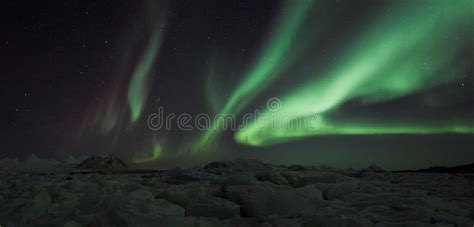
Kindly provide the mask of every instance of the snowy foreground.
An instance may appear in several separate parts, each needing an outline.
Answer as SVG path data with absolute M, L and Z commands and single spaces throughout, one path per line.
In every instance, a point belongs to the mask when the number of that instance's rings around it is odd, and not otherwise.
M 160 170 L 88 170 L 73 168 L 48 171 L 0 170 L 0 226 L 47 225 L 64 226 L 336 226 L 474 226 L 474 175 L 470 173 L 407 173 L 383 172 L 375 167 L 366 171 L 340 170 L 329 168 L 305 167 L 296 165 L 287 167 L 270 165 L 254 160 L 238 159 L 233 161 L 213 162 L 201 168 Z

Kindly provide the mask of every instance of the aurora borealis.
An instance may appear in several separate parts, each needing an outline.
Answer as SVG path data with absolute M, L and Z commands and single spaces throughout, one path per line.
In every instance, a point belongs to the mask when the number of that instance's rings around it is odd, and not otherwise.
M 456 2 L 440 1 L 431 3 L 430 8 L 426 10 L 415 1 L 410 7 L 406 6 L 392 12 L 393 16 L 379 19 L 374 26 L 363 34 L 361 39 L 353 45 L 353 50 L 349 50 L 349 54 L 345 54 L 340 63 L 336 63 L 335 68 L 323 73 L 316 79 L 310 80 L 309 84 L 283 97 L 282 102 L 282 108 L 275 113 L 268 113 L 274 121 L 280 119 L 286 114 L 293 114 L 294 119 L 299 116 L 318 115 L 322 117 L 328 112 L 353 99 L 362 99 L 361 105 L 366 105 L 398 98 L 414 93 L 420 90 L 432 87 L 458 79 L 463 75 L 471 62 L 457 62 L 455 69 L 451 67 L 463 50 L 459 47 L 455 47 L 445 50 L 436 47 L 451 45 L 456 39 L 445 36 L 439 38 L 436 34 L 453 34 L 466 21 L 472 18 L 472 11 L 469 2 Z M 279 130 L 260 130 L 251 125 L 247 129 L 237 133 L 236 140 L 253 145 L 260 145 L 267 140 L 284 139 L 315 134 L 356 134 L 413 133 L 417 134 L 448 132 L 463 133 L 474 133 L 474 125 L 466 121 L 454 123 L 450 126 L 444 126 L 445 122 L 429 125 L 422 123 L 397 124 L 385 126 L 381 123 L 356 123 L 352 126 L 347 124 L 341 125 L 323 120 L 318 128 L 307 130 L 285 130 L 284 126 Z
M 151 74 L 150 70 L 154 63 L 159 50 L 161 38 L 162 28 L 157 28 L 150 39 L 149 44 L 146 48 L 145 53 L 139 61 L 133 74 L 130 84 L 128 94 L 128 102 L 130 109 L 132 122 L 136 122 L 140 117 L 148 97 L 149 89 L 148 85 L 150 80 L 148 79 Z
M 445 145 L 450 144 L 458 147 L 460 154 L 452 156 L 452 162 L 459 162 L 474 145 L 474 105 L 472 0 L 325 1 L 319 0 L 209 1 L 159 1 L 147 0 L 118 3 L 114 1 L 68 1 L 63 2 L 35 3 L 27 7 L 17 3 L 8 3 L 17 10 L 5 15 L 19 19 L 7 26 L 0 44 L 4 57 L 2 92 L 7 108 L 4 117 L 8 129 L 5 156 L 26 155 L 34 150 L 43 156 L 64 157 L 71 155 L 115 153 L 138 163 L 212 158 L 256 155 L 277 160 L 323 160 L 330 157 L 340 163 L 348 163 L 362 152 L 379 152 L 399 158 L 389 147 L 378 139 L 384 138 L 395 147 L 424 154 L 434 150 L 432 162 L 436 163 L 449 153 Z M 209 122 L 209 130 L 182 130 L 175 126 L 183 113 L 191 116 L 190 126 L 201 113 L 210 116 L 233 116 L 239 128 L 224 131 L 225 117 Z M 166 116 L 173 114 L 172 129 L 151 130 L 147 123 L 148 117 L 161 107 Z M 277 108 L 269 109 L 266 102 L 273 98 L 279 101 Z M 249 118 L 245 116 L 256 111 L 260 114 Z M 346 150 L 355 150 L 349 156 Z M 305 125 L 310 117 L 310 125 Z
M 288 8 L 284 15 L 280 15 L 280 19 L 276 27 L 275 37 L 271 38 L 255 64 L 238 85 L 235 90 L 231 92 L 228 99 L 223 106 L 219 114 L 238 114 L 245 105 L 264 87 L 263 83 L 271 83 L 273 79 L 277 76 L 282 67 L 281 63 L 288 52 L 291 45 L 295 40 L 296 31 L 303 21 L 307 12 L 311 8 L 312 1 L 289 1 Z M 198 143 L 212 143 L 215 139 L 220 130 L 208 130 L 203 136 Z M 221 121 L 216 121 L 218 129 L 223 122 Z

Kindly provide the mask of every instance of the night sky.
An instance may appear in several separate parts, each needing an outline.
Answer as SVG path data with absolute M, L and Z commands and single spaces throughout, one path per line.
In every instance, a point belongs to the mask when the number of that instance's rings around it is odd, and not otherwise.
M 434 165 L 453 165 L 474 162 L 474 84 L 472 63 L 474 59 L 473 22 L 472 0 L 362 1 L 339 0 L 331 1 L 305 0 L 235 0 L 113 1 L 65 0 L 61 1 L 6 1 L 1 8 L 2 34 L 0 38 L 0 83 L 2 139 L 1 157 L 24 157 L 32 153 L 45 158 L 64 159 L 71 155 L 115 154 L 128 161 L 174 163 L 233 157 L 253 157 L 283 163 L 322 164 L 349 167 L 377 163 L 390 168 L 413 168 Z M 175 119 L 171 129 L 151 130 L 148 124 L 150 115 L 158 112 L 160 106 L 165 114 L 214 115 L 235 115 L 238 123 L 247 122 L 246 127 L 230 130 L 221 130 L 226 120 L 212 121 L 210 125 L 217 130 L 184 130 L 177 128 Z M 293 124 L 303 123 L 311 117 L 310 128 L 292 128 Z M 245 115 L 256 110 L 264 116 L 245 119 Z

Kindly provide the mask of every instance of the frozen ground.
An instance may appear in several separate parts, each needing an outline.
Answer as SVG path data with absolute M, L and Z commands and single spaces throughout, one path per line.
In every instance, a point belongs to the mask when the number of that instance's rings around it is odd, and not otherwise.
M 276 166 L 249 159 L 238 159 L 233 161 L 213 162 L 203 167 L 188 169 L 152 170 L 88 170 L 72 168 L 56 168 L 50 171 L 17 169 L 4 167 L 0 172 L 0 226 L 33 225 L 77 226 L 350 226 L 474 226 L 474 173 L 369 172 L 382 170 L 375 167 L 363 171 L 298 166 Z

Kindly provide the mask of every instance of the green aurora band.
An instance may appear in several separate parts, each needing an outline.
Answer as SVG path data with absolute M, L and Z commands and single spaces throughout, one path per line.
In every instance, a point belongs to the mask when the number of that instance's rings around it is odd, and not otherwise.
M 259 59 L 237 87 L 230 95 L 221 109 L 218 113 L 224 116 L 230 114 L 239 114 L 245 106 L 257 95 L 259 91 L 263 90 L 265 84 L 269 85 L 280 73 L 284 68 L 285 64 L 281 64 L 289 53 L 292 46 L 296 41 L 295 37 L 297 33 L 304 21 L 305 17 L 312 6 L 314 0 L 307 0 L 303 1 L 289 1 L 286 10 L 282 14 L 275 28 L 274 36 L 270 39 L 268 44 L 264 49 Z M 203 133 L 194 145 L 194 150 L 200 150 L 200 148 L 211 145 L 215 142 L 217 137 L 220 135 L 222 126 L 225 123 L 224 120 L 217 120 L 211 128 L 214 130 L 209 130 Z M 290 61 L 288 58 L 284 61 Z
M 132 28 L 128 28 L 124 30 L 124 35 L 116 40 L 124 46 L 125 52 L 120 61 L 120 67 L 116 70 L 115 75 L 116 82 L 106 87 L 104 98 L 94 104 L 91 111 L 87 112 L 81 127 L 79 134 L 84 135 L 90 134 L 107 135 L 113 132 L 115 141 L 123 128 L 128 127 L 128 117 L 133 125 L 140 117 L 147 100 L 150 90 L 151 71 L 158 55 L 166 22 L 168 3 L 165 1 L 144 0 L 140 9 L 141 14 L 136 19 L 131 20 L 143 25 L 142 29 Z M 130 62 L 134 62 L 132 58 L 138 47 L 142 47 L 143 40 L 148 41 L 138 61 L 131 68 L 134 71 L 130 72 Z M 130 111 L 128 113 L 126 103 Z
M 152 147 L 151 152 L 148 151 L 143 154 L 141 153 L 137 153 L 133 159 L 133 163 L 143 163 L 150 162 L 156 160 L 158 160 L 162 155 L 164 149 L 162 144 L 158 141 L 155 139 L 154 138 Z
M 304 137 L 316 135 L 329 135 L 340 134 L 344 135 L 365 134 L 422 134 L 445 133 L 474 133 L 474 125 L 468 121 L 433 122 L 406 122 L 402 120 L 386 122 L 382 121 L 376 122 L 370 120 L 364 121 L 332 120 L 331 115 L 337 112 L 342 105 L 353 100 L 362 100 L 362 105 L 368 105 L 395 99 L 443 84 L 455 81 L 469 68 L 469 63 L 454 62 L 462 51 L 461 45 L 449 45 L 457 40 L 451 34 L 467 28 L 471 37 L 473 31 L 469 29 L 472 18 L 472 1 L 448 1 L 440 0 L 426 2 L 420 1 L 404 2 L 395 13 L 384 14 L 369 31 L 359 37 L 347 52 L 331 67 L 320 75 L 315 75 L 311 81 L 290 93 L 282 96 L 280 109 L 273 111 L 266 111 L 262 114 L 266 117 L 251 122 L 243 129 L 236 132 L 233 137 L 238 143 L 255 146 L 260 146 L 285 142 Z M 277 121 L 288 118 L 289 113 L 294 121 L 304 121 L 309 117 L 314 117 L 313 127 L 290 129 L 290 122 L 282 123 Z M 280 128 L 275 129 L 267 126 L 279 124 Z M 456 69 L 451 69 L 452 65 L 456 65 Z M 238 91 L 247 89 L 242 87 Z
M 131 120 L 133 124 L 138 120 L 141 115 L 149 94 L 150 89 L 149 85 L 151 71 L 154 64 L 160 48 L 162 32 L 161 28 L 157 26 L 151 37 L 147 47 L 144 53 L 134 71 L 129 85 L 128 94 L 128 102 L 131 113 Z
M 115 79 L 114 83 L 110 83 L 105 87 L 103 97 L 99 99 L 86 109 L 84 116 L 78 135 L 82 138 L 93 138 L 98 137 L 108 146 L 110 150 L 115 150 L 122 140 L 126 137 L 130 137 L 132 135 L 122 133 L 133 126 L 135 126 L 143 113 L 150 92 L 153 67 L 156 64 L 162 41 L 165 33 L 167 22 L 169 1 L 142 0 L 135 19 L 130 17 L 130 25 L 140 25 L 138 26 L 129 26 L 125 27 L 121 35 L 116 42 L 121 44 L 123 50 L 118 64 L 119 66 L 114 73 Z M 136 144 L 137 150 L 132 156 L 132 160 L 136 162 L 146 162 L 158 159 L 160 158 L 164 147 L 162 143 L 163 139 L 154 137 Z M 138 56 L 138 60 L 134 59 Z

